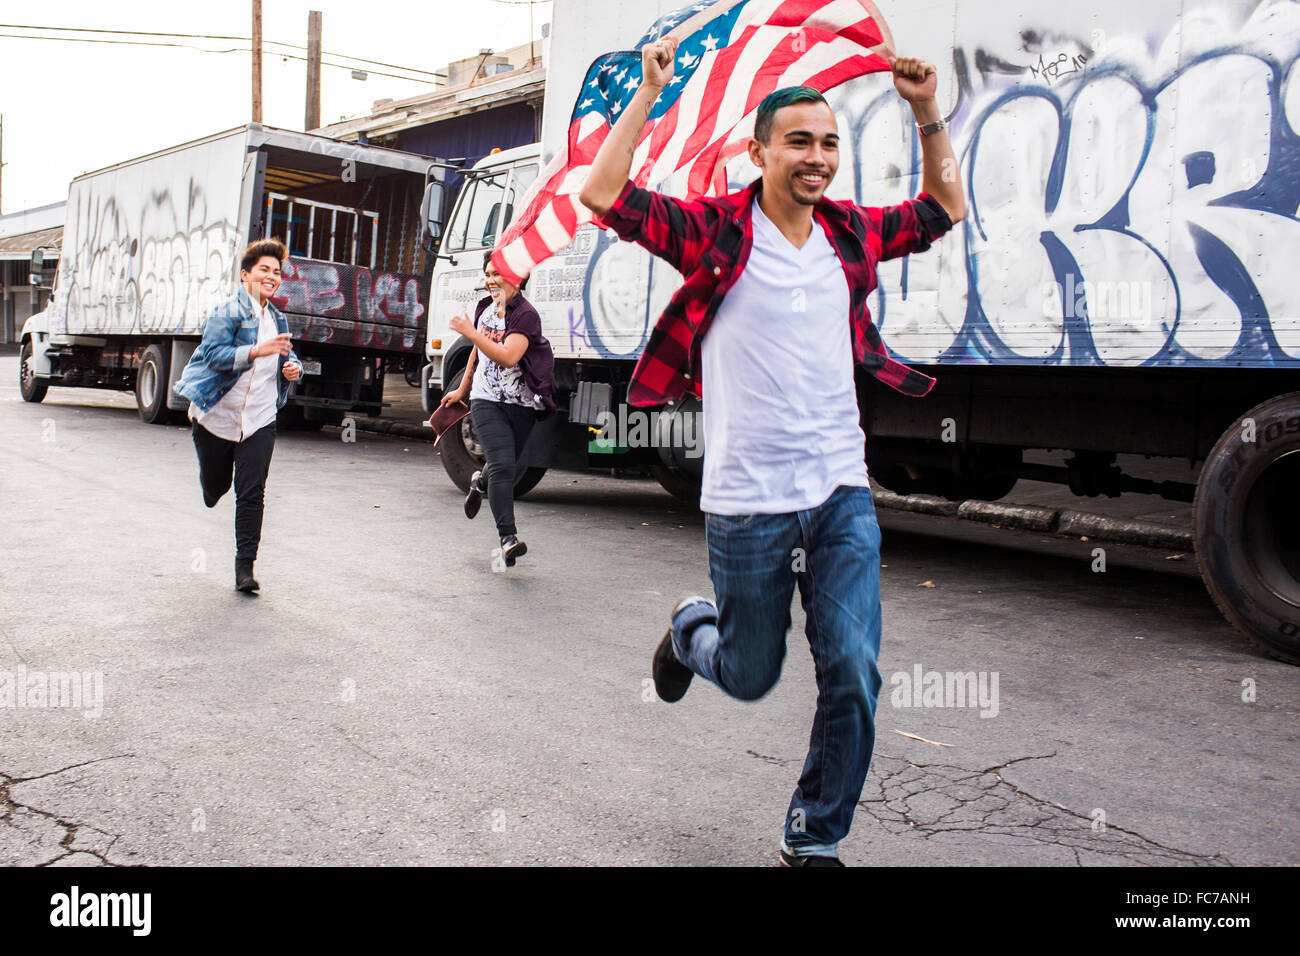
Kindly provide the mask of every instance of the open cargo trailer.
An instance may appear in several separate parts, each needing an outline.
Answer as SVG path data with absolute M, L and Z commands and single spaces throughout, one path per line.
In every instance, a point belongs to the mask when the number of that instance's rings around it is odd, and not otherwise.
M 284 240 L 290 251 L 278 297 L 273 300 L 285 313 L 305 371 L 282 415 L 298 425 L 315 426 L 353 410 L 380 413 L 384 373 L 418 360 L 426 334 L 425 257 L 419 245 L 420 204 L 431 162 L 414 154 L 251 124 L 80 176 L 70 184 L 62 254 L 52 306 L 23 328 L 23 397 L 36 401 L 50 385 L 134 389 L 142 419 L 156 423 L 183 416 L 186 405 L 171 389 L 200 339 L 207 314 L 238 289 L 239 257 L 249 241 L 270 235 Z

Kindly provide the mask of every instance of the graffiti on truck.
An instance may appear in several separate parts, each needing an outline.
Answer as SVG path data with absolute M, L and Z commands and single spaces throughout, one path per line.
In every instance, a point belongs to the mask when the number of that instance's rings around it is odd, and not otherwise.
M 1127 33 L 1068 29 L 1025 16 L 992 42 L 986 37 L 951 51 L 959 94 L 949 123 L 969 204 L 969 218 L 925 254 L 883 264 L 872 312 L 893 352 L 912 362 L 1071 365 L 1300 365 L 1300 297 L 1278 255 L 1300 243 L 1300 4 L 1290 0 L 1218 0 L 1161 27 Z M 921 151 L 911 114 L 885 75 L 853 81 L 830 96 L 841 127 L 841 166 L 830 195 L 875 206 L 901 202 L 921 191 Z M 667 266 L 631 261 L 627 247 L 604 236 L 598 241 L 583 291 L 586 343 L 606 358 L 634 354 L 642 348 L 660 308 L 645 308 L 646 298 L 662 302 L 678 279 Z M 602 292 L 612 276 L 639 283 L 639 297 Z
M 210 218 L 208 199 L 202 187 L 192 179 L 183 191 L 147 190 L 147 196 L 133 208 L 116 194 L 102 194 L 94 185 L 77 192 L 69 208 L 69 225 L 76 244 L 62 256 L 60 282 L 65 297 L 56 312 L 56 329 L 76 333 L 150 333 L 195 331 L 209 311 L 232 293 L 238 258 L 239 233 L 233 222 Z
M 302 324 L 301 332 L 295 327 L 296 336 L 314 342 L 411 351 L 420 340 L 420 326 L 427 309 L 420 297 L 420 281 L 414 276 L 388 272 L 372 272 L 366 268 L 318 261 L 289 259 L 285 262 L 279 294 L 271 300 L 285 312 L 298 317 Z

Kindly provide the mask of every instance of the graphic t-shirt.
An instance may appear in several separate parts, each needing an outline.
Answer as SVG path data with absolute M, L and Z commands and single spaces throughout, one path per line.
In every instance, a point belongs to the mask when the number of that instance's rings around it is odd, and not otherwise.
M 480 351 L 476 357 L 474 373 L 469 399 L 481 399 L 501 403 L 512 403 L 538 409 L 543 407 L 542 400 L 525 384 L 522 362 L 512 367 L 505 367 L 493 361 Z M 494 342 L 503 343 L 506 335 L 506 319 L 498 314 L 495 304 L 489 304 L 479 317 L 478 329 Z

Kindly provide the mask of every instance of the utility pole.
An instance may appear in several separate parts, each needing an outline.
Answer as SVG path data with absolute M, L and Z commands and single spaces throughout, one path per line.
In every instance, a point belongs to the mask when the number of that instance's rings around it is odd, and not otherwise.
M 309 11 L 308 30 L 307 97 L 306 107 L 305 130 L 309 131 L 320 127 L 321 44 L 322 15 L 320 11 Z
M 262 0 L 252 0 L 252 122 L 260 124 L 262 120 Z
M 0 113 L 0 182 L 2 182 L 2 173 L 4 164 L 3 159 L 3 115 Z M 0 188 L 0 212 L 2 212 L 2 188 Z

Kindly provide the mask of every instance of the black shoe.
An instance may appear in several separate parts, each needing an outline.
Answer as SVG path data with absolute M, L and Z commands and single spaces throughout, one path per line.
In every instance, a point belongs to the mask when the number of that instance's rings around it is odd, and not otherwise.
M 249 593 L 260 590 L 260 585 L 253 576 L 253 561 L 236 561 L 236 589 L 242 592 Z
M 788 853 L 783 848 L 780 854 L 781 866 L 788 867 L 842 867 L 846 866 L 836 857 L 820 855 L 796 856 Z
M 464 513 L 468 519 L 473 519 L 480 510 L 484 491 L 480 484 L 482 477 L 482 471 L 480 470 L 474 473 L 471 479 L 469 490 L 464 501 Z
M 672 631 L 671 626 L 656 649 L 652 664 L 652 673 L 657 694 L 664 702 L 676 702 L 682 698 L 690 685 L 694 673 L 677 659 L 672 642 Z
M 516 535 L 509 535 L 501 539 L 501 543 L 502 553 L 507 567 L 514 567 L 517 558 L 522 556 L 527 553 L 527 545 L 518 539 Z

